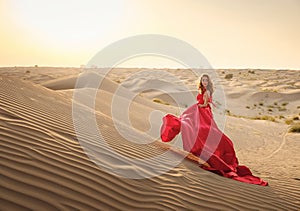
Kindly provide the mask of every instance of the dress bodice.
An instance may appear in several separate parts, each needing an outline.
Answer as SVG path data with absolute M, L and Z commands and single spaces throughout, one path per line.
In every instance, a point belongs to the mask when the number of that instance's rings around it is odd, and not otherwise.
M 197 96 L 197 101 L 199 104 L 203 104 L 204 102 L 204 95 L 205 91 L 203 92 L 200 94 L 200 92 Z M 211 95 L 208 101 L 210 104 L 212 101 L 212 97 Z

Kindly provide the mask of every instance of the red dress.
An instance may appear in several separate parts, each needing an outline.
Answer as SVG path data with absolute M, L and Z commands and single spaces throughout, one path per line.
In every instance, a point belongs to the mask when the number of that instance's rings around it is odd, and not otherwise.
M 186 110 L 182 114 L 179 118 L 168 113 L 163 119 L 163 124 L 161 128 L 161 137 L 162 141 L 167 142 L 171 141 L 180 131 L 182 135 L 183 145 L 184 150 L 188 151 L 205 161 L 212 167 L 201 166 L 202 168 L 213 172 L 225 177 L 234 179 L 243 182 L 265 186 L 269 184 L 258 177 L 253 176 L 249 168 L 245 166 L 240 166 L 236 157 L 232 141 L 220 130 L 214 120 L 210 105 L 203 107 L 199 107 L 198 104 L 203 104 L 204 102 L 203 98 L 204 90 L 202 94 L 198 94 L 197 99 L 198 103 L 191 106 Z M 211 102 L 211 97 L 208 102 Z

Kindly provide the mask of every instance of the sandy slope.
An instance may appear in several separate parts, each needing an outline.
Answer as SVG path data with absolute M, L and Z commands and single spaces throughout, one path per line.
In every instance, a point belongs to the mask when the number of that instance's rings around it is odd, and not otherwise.
M 256 175 L 270 182 L 270 187 L 261 187 L 230 180 L 200 169 L 196 163 L 186 159 L 180 165 L 161 175 L 151 178 L 138 180 L 122 178 L 111 174 L 106 170 L 99 167 L 89 159 L 79 143 L 75 133 L 72 117 L 72 90 L 60 90 L 61 86 L 68 84 L 72 79 L 65 78 L 58 80 L 54 77 L 58 91 L 53 91 L 38 85 L 12 77 L 0 76 L 1 94 L 0 98 L 1 168 L 1 209 L 14 210 L 29 208 L 37 210 L 66 209 L 120 209 L 124 210 L 133 209 L 151 209 L 172 210 L 188 209 L 193 210 L 206 209 L 239 210 L 243 209 L 288 210 L 299 209 L 299 172 L 298 164 L 300 160 L 297 152 L 300 148 L 298 134 L 286 134 L 288 126 L 282 123 L 246 119 L 242 118 L 228 117 L 225 131 L 233 139 L 240 162 L 250 167 Z M 116 83 L 107 80 L 104 88 L 97 93 L 96 108 L 96 117 L 99 128 L 111 147 L 126 158 L 113 157 L 104 145 L 95 143 L 93 134 L 83 134 L 83 142 L 94 149 L 100 156 L 105 156 L 107 164 L 111 169 L 126 169 L 130 172 L 139 172 L 141 167 L 130 162 L 129 158 L 136 158 L 145 159 L 164 154 L 167 149 L 142 132 L 150 129 L 150 123 L 146 121 L 153 110 L 159 110 L 172 113 L 179 113 L 178 109 L 170 106 L 154 103 L 140 95 L 136 96 L 129 110 L 131 123 L 136 129 L 132 130 L 129 126 L 122 124 L 123 130 L 129 134 L 133 141 L 150 139 L 151 143 L 147 144 L 141 144 L 128 141 L 117 132 L 111 117 L 111 105 L 116 87 Z M 163 161 L 144 164 L 142 169 L 149 173 L 158 169 L 163 165 Z M 49 83 L 47 79 L 37 81 L 41 83 Z M 85 88 L 82 92 L 87 92 L 88 99 L 89 88 Z M 171 158 L 181 156 L 175 153 Z M 193 81 L 187 76 L 187 81 Z M 88 121 L 83 116 L 82 121 Z M 171 157 L 164 157 L 167 161 Z M 37 75 L 34 80 L 39 80 Z

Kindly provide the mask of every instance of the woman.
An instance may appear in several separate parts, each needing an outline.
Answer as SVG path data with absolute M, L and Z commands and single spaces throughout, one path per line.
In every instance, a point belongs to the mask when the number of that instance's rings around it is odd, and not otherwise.
M 184 150 L 188 151 L 206 161 L 211 167 L 204 166 L 200 166 L 204 169 L 211 171 L 220 175 L 240 181 L 258 185 L 267 186 L 268 183 L 257 177 L 253 176 L 250 170 L 245 166 L 238 165 L 238 160 L 236 157 L 232 141 L 223 133 L 219 129 L 213 118 L 210 104 L 212 104 L 213 85 L 208 74 L 203 74 L 200 78 L 198 85 L 198 89 L 199 93 L 196 98 L 198 102 L 190 107 L 178 118 L 174 115 L 168 114 L 163 118 L 163 124 L 161 128 L 161 137 L 162 141 L 167 142 L 171 141 L 180 131 L 182 135 L 183 145 Z

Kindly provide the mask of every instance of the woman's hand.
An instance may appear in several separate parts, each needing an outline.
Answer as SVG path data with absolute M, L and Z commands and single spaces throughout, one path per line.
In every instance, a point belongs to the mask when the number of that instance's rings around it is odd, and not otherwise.
M 207 104 L 198 104 L 199 107 L 202 108 L 207 106 Z

